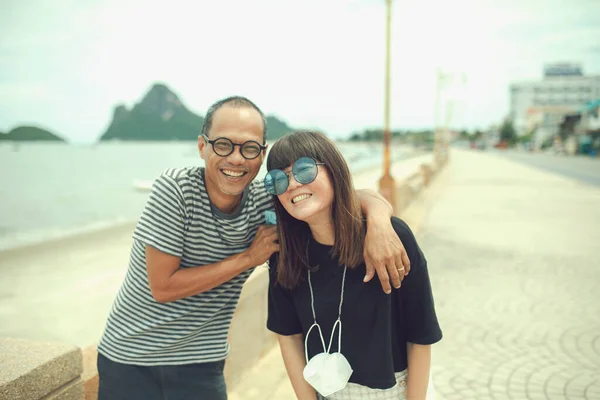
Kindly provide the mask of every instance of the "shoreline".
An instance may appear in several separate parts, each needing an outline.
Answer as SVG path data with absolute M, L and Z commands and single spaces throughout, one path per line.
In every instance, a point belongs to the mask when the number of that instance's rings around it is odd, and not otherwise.
M 132 234 L 137 222 L 136 220 L 129 220 L 91 230 L 75 232 L 60 236 L 44 238 L 27 243 L 20 244 L 15 246 L 4 249 L 0 249 L 0 267 L 4 264 L 5 260 L 9 258 L 25 256 L 29 256 L 34 253 L 39 254 L 55 253 L 57 248 L 66 246 L 79 247 L 89 246 L 92 242 L 97 243 L 98 240 L 103 240 L 109 234 L 120 236 L 128 232 Z
M 127 270 L 133 230 L 136 224 L 127 223 L 112 228 L 75 236 L 66 237 L 0 252 L 0 266 L 4 276 L 0 283 L 0 295 L 4 304 L 0 309 L 0 320 L 6 322 L 0 326 L 0 336 L 66 343 L 84 347 L 99 340 L 108 313 Z
M 60 242 L 73 240 L 80 237 L 95 235 L 108 231 L 121 229 L 125 226 L 130 226 L 134 227 L 138 220 L 132 219 L 123 219 L 118 220 L 93 223 L 81 226 L 65 228 L 61 230 L 61 228 L 47 229 L 48 233 L 32 232 L 24 232 L 16 235 L 18 238 L 11 243 L 7 239 L 8 244 L 2 244 L 3 240 L 0 240 L 0 261 L 2 254 L 34 248 L 54 243 L 60 244 Z
M 0 267 L 4 275 L 0 283 L 0 296 L 3 300 L 0 310 L 0 320 L 5 321 L 0 326 L 0 336 L 73 344 L 84 348 L 98 341 L 104 328 L 106 318 L 127 271 L 135 221 L 128 221 L 103 229 L 53 239 L 0 251 Z M 398 182 L 412 174 L 422 163 L 431 161 L 432 154 L 428 153 L 394 163 L 392 167 L 392 174 Z M 358 174 L 352 174 L 355 188 L 377 190 L 382 168 L 373 168 Z
M 55 238 L 0 251 L 0 267 L 4 273 L 4 279 L 0 283 L 0 320 L 5 321 L 0 327 L 0 337 L 38 342 L 70 345 L 82 349 L 84 366 L 81 378 L 86 389 L 92 396 L 97 387 L 97 374 L 95 366 L 95 347 L 103 333 L 108 315 L 127 272 L 136 221 L 124 221 L 112 226 Z M 266 269 L 259 267 L 246 282 L 230 328 L 229 341 L 233 351 L 228 359 L 225 374 L 230 390 L 235 391 L 251 366 L 261 361 L 269 353 L 275 340 L 264 327 L 266 293 L 265 286 Z M 430 164 L 434 154 L 412 152 L 391 164 L 391 173 L 397 185 L 406 186 L 425 163 Z M 383 169 L 373 167 L 351 175 L 356 188 L 377 190 Z M 249 332 L 256 340 L 255 346 L 246 347 Z M 286 387 L 277 384 L 277 389 L 285 391 Z
M 9 254 L 22 251 L 42 249 L 46 246 L 63 246 L 67 242 L 89 236 L 107 235 L 113 230 L 119 231 L 125 227 L 131 227 L 132 233 L 138 218 L 116 218 L 113 220 L 93 221 L 84 225 L 63 228 L 57 227 L 50 227 L 40 231 L 25 231 L 14 234 L 13 239 L 7 234 L 5 238 L 0 238 L 0 269 L 2 265 L 2 259 Z M 356 188 L 369 188 L 376 189 L 374 178 L 382 166 L 370 164 L 355 170 L 352 174 Z M 401 151 L 391 154 L 392 168 L 397 164 L 404 164 L 415 158 L 420 157 L 429 153 L 403 145 Z M 375 142 L 354 142 L 359 145 L 366 144 L 371 144 Z M 369 175 L 369 179 L 364 178 Z M 358 185 L 359 181 L 363 185 Z M 131 190 L 136 190 L 133 186 Z

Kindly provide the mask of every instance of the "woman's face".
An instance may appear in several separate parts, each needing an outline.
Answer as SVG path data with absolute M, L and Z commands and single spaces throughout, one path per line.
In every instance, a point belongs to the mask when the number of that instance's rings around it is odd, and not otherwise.
M 325 166 L 319 164 L 317 176 L 314 181 L 308 184 L 301 184 L 296 181 L 291 172 L 292 165 L 290 165 L 283 171 L 288 173 L 289 185 L 286 191 L 277 197 L 288 213 L 294 218 L 305 222 L 309 224 L 314 223 L 322 223 L 330 220 L 331 216 L 331 211 L 334 195 L 333 186 L 328 171 Z

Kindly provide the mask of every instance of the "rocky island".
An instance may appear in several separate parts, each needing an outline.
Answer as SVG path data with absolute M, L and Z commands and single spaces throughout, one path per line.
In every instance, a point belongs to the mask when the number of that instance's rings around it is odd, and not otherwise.
M 13 129 L 7 133 L 0 132 L 0 141 L 44 141 L 61 142 L 65 142 L 65 140 L 49 131 L 37 127 L 31 126 L 20 126 Z
M 140 102 L 134 105 L 132 109 L 128 109 L 125 105 L 120 104 L 115 107 L 112 120 L 106 132 L 100 137 L 100 141 L 120 140 L 125 141 L 182 141 L 186 140 L 195 141 L 200 133 L 204 118 L 187 109 L 176 94 L 163 84 L 158 83 L 153 85 Z M 268 136 L 269 140 L 274 140 L 293 130 L 284 122 L 273 116 L 267 116 Z
M 189 110 L 182 102 L 177 95 L 164 84 L 156 82 L 148 91 L 141 100 L 130 109 L 126 105 L 120 104 L 114 108 L 112 118 L 106 130 L 99 138 L 99 142 L 112 141 L 196 141 L 203 125 L 204 117 Z M 33 126 L 20 126 L 7 133 L 0 132 L 0 141 L 11 141 L 15 142 L 28 141 L 42 141 L 67 142 L 63 138 L 49 131 Z M 277 139 L 293 130 L 287 123 L 272 115 L 267 115 L 268 139 L 272 141 Z

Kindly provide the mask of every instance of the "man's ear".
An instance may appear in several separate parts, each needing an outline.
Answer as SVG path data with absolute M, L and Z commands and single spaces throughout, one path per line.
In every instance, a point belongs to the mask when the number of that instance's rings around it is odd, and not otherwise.
M 261 158 L 261 162 L 262 164 L 265 160 L 268 148 L 268 144 L 265 144 L 265 147 L 262 151 Z
M 202 159 L 205 159 L 204 154 L 204 149 L 206 145 L 206 142 L 201 134 L 198 137 L 198 148 L 200 155 Z

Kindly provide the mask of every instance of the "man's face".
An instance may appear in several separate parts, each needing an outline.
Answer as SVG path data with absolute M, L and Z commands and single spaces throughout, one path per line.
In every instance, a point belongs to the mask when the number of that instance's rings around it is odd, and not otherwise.
M 239 146 L 235 146 L 233 152 L 226 157 L 222 157 L 215 153 L 213 147 L 199 136 L 199 149 L 201 157 L 205 160 L 206 169 L 205 174 L 209 191 L 213 187 L 218 188 L 225 195 L 236 196 L 242 193 L 246 186 L 250 184 L 256 176 L 264 159 L 266 151 L 262 151 L 258 157 L 250 160 L 243 157 Z M 234 144 L 241 144 L 250 140 L 263 144 L 263 121 L 259 113 L 251 107 L 234 107 L 226 105 L 216 111 L 213 117 L 212 125 L 208 135 L 211 140 L 223 137 L 230 139 Z

